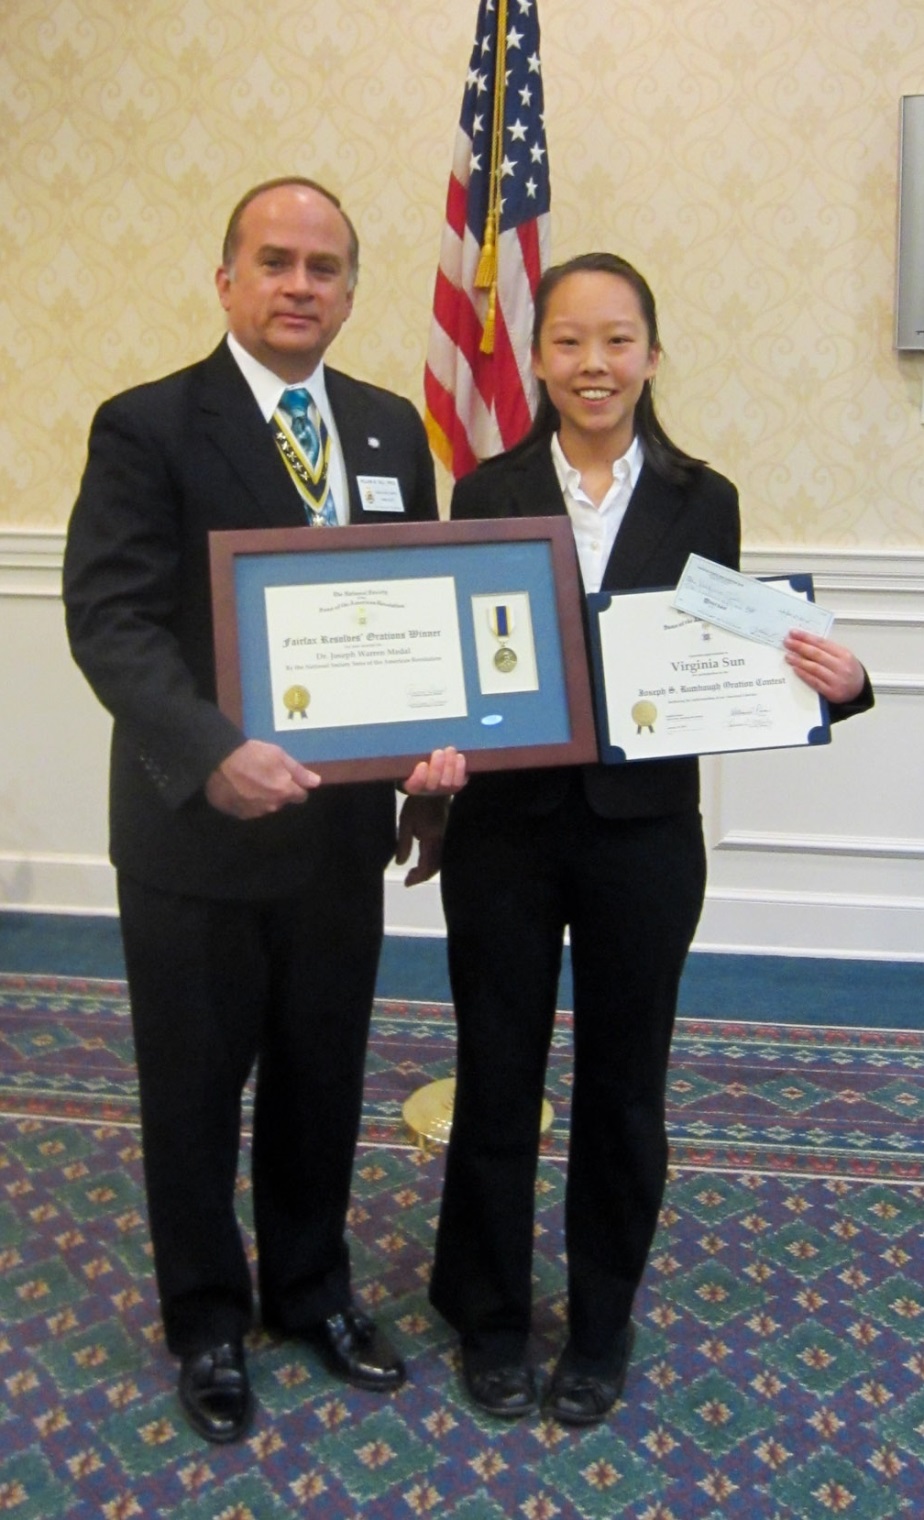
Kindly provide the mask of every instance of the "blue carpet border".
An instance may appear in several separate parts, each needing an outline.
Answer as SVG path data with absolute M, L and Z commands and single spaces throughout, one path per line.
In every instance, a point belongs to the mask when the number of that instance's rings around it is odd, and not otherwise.
M 679 1012 L 683 1017 L 732 1017 L 745 1021 L 917 1030 L 924 1028 L 924 963 L 719 953 L 694 951 L 688 959 L 681 986 Z M 120 980 L 125 976 L 118 921 L 114 916 L 49 914 L 0 910 L 0 971 Z M 377 987 L 378 998 L 450 1002 L 443 938 L 388 936 L 384 942 Z M 573 1007 L 570 959 L 565 951 L 558 1006 Z

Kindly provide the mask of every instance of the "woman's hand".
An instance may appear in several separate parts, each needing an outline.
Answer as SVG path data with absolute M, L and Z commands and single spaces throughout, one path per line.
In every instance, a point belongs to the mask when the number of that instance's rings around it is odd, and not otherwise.
M 786 661 L 811 688 L 833 703 L 845 703 L 854 700 L 862 691 L 865 681 L 865 669 L 850 650 L 828 639 L 806 631 L 794 631 L 785 636 L 784 645 Z

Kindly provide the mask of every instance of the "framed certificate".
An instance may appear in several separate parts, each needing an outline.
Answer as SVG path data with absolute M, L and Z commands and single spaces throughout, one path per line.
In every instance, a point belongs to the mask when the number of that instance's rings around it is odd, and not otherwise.
M 583 634 L 580 587 L 570 522 L 566 517 L 473 522 L 415 523 L 219 532 L 209 536 L 219 706 L 248 736 L 279 744 L 329 781 L 402 779 L 435 748 L 452 744 L 465 752 L 469 771 L 588 762 L 597 757 L 589 673 Z
M 674 590 L 612 594 L 600 593 L 589 597 L 591 650 L 598 701 L 601 761 L 614 764 L 641 759 L 823 744 L 831 741 L 827 705 L 786 663 L 782 648 L 724 629 L 673 606 Z M 809 577 L 801 576 L 796 583 L 775 581 L 774 585 L 810 597 Z

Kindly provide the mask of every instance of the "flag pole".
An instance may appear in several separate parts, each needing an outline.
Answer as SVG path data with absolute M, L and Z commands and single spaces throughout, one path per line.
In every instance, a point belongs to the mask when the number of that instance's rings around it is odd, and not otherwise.
M 475 288 L 489 290 L 488 305 L 479 349 L 485 353 L 493 353 L 496 315 L 497 281 L 497 242 L 499 233 L 501 160 L 503 151 L 503 131 L 505 107 L 506 65 L 506 32 L 507 0 L 498 0 L 498 9 L 490 175 L 488 212 L 485 223 L 484 241 L 474 281 Z
M 447 192 L 424 377 L 425 422 L 433 453 L 458 480 L 480 461 L 512 446 L 527 433 L 537 403 L 530 364 L 535 291 L 549 259 L 551 193 L 545 131 L 538 0 L 478 0 L 475 32 L 464 85 Z M 486 268 L 474 284 L 483 252 Z

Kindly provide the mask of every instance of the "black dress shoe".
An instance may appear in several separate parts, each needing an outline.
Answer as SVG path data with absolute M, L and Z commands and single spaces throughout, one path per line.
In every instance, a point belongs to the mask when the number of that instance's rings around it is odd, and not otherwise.
M 310 1331 L 308 1338 L 319 1350 L 329 1370 L 355 1386 L 372 1391 L 390 1392 L 401 1386 L 406 1378 L 405 1365 L 387 1338 L 371 1318 L 349 1306 L 345 1311 L 330 1316 Z
M 496 1367 L 474 1367 L 463 1349 L 462 1360 L 462 1378 L 469 1397 L 481 1409 L 497 1417 L 511 1419 L 534 1412 L 539 1406 L 539 1390 L 535 1369 L 524 1363 L 513 1363 Z
M 592 1370 L 592 1365 L 574 1354 L 569 1345 L 565 1349 L 554 1371 L 543 1405 L 543 1413 L 563 1423 L 584 1426 L 599 1423 L 608 1415 L 623 1393 L 634 1340 L 634 1326 L 630 1323 L 621 1334 L 614 1358 L 608 1361 L 604 1372 Z
M 253 1401 L 242 1346 L 238 1343 L 225 1343 L 182 1358 L 178 1386 L 179 1399 L 184 1413 L 194 1431 L 208 1441 L 222 1444 L 241 1440 L 249 1427 L 253 1414 Z

